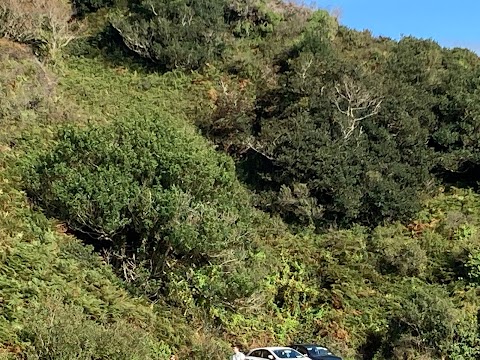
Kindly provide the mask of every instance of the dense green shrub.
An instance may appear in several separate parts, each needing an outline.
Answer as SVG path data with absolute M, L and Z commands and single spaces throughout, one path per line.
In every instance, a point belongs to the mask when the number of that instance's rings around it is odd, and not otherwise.
M 184 0 L 175 2 L 171 1 L 158 0 L 152 1 L 141 0 L 130 3 L 128 15 L 117 15 L 113 16 L 111 23 L 123 40 L 124 44 L 130 49 L 142 57 L 152 60 L 166 69 L 182 68 L 187 69 L 196 69 L 213 60 L 220 55 L 224 46 L 223 34 L 225 27 L 223 18 L 225 1 L 221 0 L 209 1 L 205 0 L 197 1 Z
M 373 251 L 379 254 L 378 264 L 380 271 L 387 273 L 394 273 L 403 277 L 412 276 L 421 278 L 425 276 L 425 272 L 428 265 L 428 257 L 425 250 L 417 239 L 413 238 L 403 226 L 393 227 L 379 228 L 374 232 L 372 239 Z
M 283 19 L 286 15 L 279 10 L 285 5 L 281 3 L 275 4 L 268 1 L 260 0 L 232 0 L 225 3 L 225 20 L 234 36 L 239 37 L 251 38 L 262 37 L 273 32 L 275 28 Z M 276 5 L 276 9 L 271 8 Z
M 187 269 L 198 267 L 190 280 L 191 285 L 198 288 L 196 295 L 213 301 L 218 296 L 229 302 L 249 294 L 255 287 L 243 266 L 236 265 L 244 260 L 253 240 L 248 234 L 253 213 L 248 208 L 248 197 L 236 181 L 232 162 L 223 155 L 216 154 L 192 133 L 178 127 L 165 115 L 162 120 L 122 120 L 108 126 L 83 130 L 69 128 L 61 131 L 51 152 L 41 155 L 27 163 L 30 171 L 25 180 L 28 192 L 47 213 L 67 222 L 70 228 L 85 236 L 99 248 L 110 248 L 114 253 L 113 261 L 123 273 L 127 281 L 143 282 L 147 279 L 171 279 L 172 284 L 182 284 L 176 277 Z M 228 271 L 229 277 L 222 280 L 223 271 Z M 162 288 L 161 282 L 155 291 Z
M 78 15 L 84 15 L 90 12 L 93 12 L 98 10 L 102 8 L 109 7 L 115 4 L 116 0 L 72 0 L 73 5 Z
M 453 301 L 449 298 L 445 290 L 438 286 L 426 285 L 414 282 L 402 284 L 404 288 L 404 293 L 401 297 L 402 301 L 394 312 L 389 327 L 389 335 L 386 358 L 405 359 L 411 359 L 422 356 L 428 356 L 425 358 L 436 358 L 449 354 L 454 345 L 455 334 L 461 323 L 461 316 Z M 468 356 L 466 358 L 473 359 Z
M 317 55 L 323 55 L 326 51 L 330 49 L 331 43 L 335 37 L 338 29 L 338 22 L 324 10 L 317 10 L 311 14 L 303 32 L 301 40 L 298 46 L 301 51 L 305 51 Z
M 299 57 L 291 61 L 290 70 L 284 73 L 279 88 L 257 96 L 255 111 L 225 113 L 224 117 L 203 125 L 206 134 L 219 135 L 214 139 L 239 157 L 248 180 L 257 189 L 270 190 L 274 193 L 264 192 L 264 203 L 271 204 L 267 209 L 282 213 L 278 200 L 278 193 L 283 186 L 291 187 L 296 183 L 306 184 L 307 192 L 324 210 L 324 220 L 345 224 L 354 220 L 373 225 L 389 219 L 404 219 L 414 214 L 419 208 L 418 194 L 430 177 L 429 149 L 425 147 L 427 133 L 419 129 L 414 118 L 398 118 L 397 129 L 389 128 L 388 120 L 399 116 L 392 111 L 391 104 L 384 97 L 385 89 L 375 85 L 373 77 L 352 69 L 348 63 L 342 63 L 342 59 L 329 56 L 325 61 L 308 53 L 302 53 Z M 322 224 L 323 219 L 316 219 L 317 224 Z M 356 106 L 362 109 L 350 112 Z M 332 61 L 337 64 L 328 66 Z
M 157 359 L 163 354 L 167 358 L 169 348 L 150 331 L 155 323 L 155 314 L 144 302 L 129 296 L 116 276 L 98 255 L 75 239 L 62 233 L 62 227 L 49 221 L 44 215 L 34 211 L 25 199 L 24 193 L 18 190 L 12 176 L 12 168 L 6 170 L 3 166 L 15 150 L 6 155 L 2 152 L 2 174 L 0 178 L 0 297 L 0 358 L 16 359 L 77 358 L 91 359 L 95 358 L 123 359 L 135 357 Z M 166 339 L 173 331 L 163 331 L 162 339 Z M 169 324 L 165 319 L 161 319 L 161 324 Z

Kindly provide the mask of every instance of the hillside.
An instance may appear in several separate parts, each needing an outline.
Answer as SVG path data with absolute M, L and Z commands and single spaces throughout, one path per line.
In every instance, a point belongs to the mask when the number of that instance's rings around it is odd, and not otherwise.
M 480 58 L 466 49 L 444 49 L 433 41 L 406 37 L 398 42 L 345 28 L 327 12 L 272 0 L 214 0 L 207 1 L 121 0 L 7 0 L 0 4 L 0 220 L 0 359 L 167 359 L 174 353 L 181 359 L 226 359 L 234 342 L 245 348 L 313 341 L 327 346 L 346 359 L 479 359 L 480 353 L 480 197 L 478 190 L 480 156 Z

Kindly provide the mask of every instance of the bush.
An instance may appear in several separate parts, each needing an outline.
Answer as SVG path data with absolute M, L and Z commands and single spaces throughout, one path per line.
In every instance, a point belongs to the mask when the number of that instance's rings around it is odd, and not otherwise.
M 90 247 L 85 247 L 77 240 L 62 233 L 62 227 L 49 221 L 45 216 L 34 211 L 25 198 L 25 194 L 16 188 L 18 184 L 12 180 L 12 165 L 7 171 L 4 167 L 6 158 L 2 153 L 2 174 L 0 178 L 0 205 L 1 209 L 0 226 L 0 359 L 5 353 L 8 359 L 89 358 L 131 358 L 127 353 L 144 358 L 159 358 L 164 344 L 151 336 L 155 316 L 151 308 L 142 301 L 130 297 L 112 271 Z M 168 335 L 164 331 L 160 338 L 165 339 Z M 10 151 L 9 157 L 18 151 Z M 163 318 L 162 324 L 167 323 Z
M 147 332 L 123 321 L 109 323 L 96 321 L 88 317 L 80 306 L 64 304 L 64 300 L 56 298 L 49 298 L 30 307 L 21 334 L 21 338 L 27 345 L 23 354 L 27 360 L 56 359 L 61 360 L 80 359 L 84 360 L 99 359 L 116 359 L 120 360 L 135 359 L 167 359 L 168 354 L 155 351 L 154 341 Z
M 342 75 L 350 69 L 349 64 L 342 64 L 340 59 L 328 59 L 341 64 L 332 68 L 327 68 L 327 61 L 321 61 L 310 54 L 303 54 L 291 62 L 292 69 L 284 74 L 282 90 L 268 92 L 257 98 L 256 114 L 251 117 L 249 134 L 235 134 L 236 139 L 249 138 L 245 151 L 238 154 L 248 175 L 248 181 L 257 188 L 273 191 L 273 196 L 264 191 L 265 203 L 272 204 L 283 186 L 291 187 L 296 183 L 304 183 L 310 194 L 324 210 L 324 216 L 315 223 L 321 227 L 327 221 L 343 225 L 353 221 L 376 226 L 386 220 L 404 219 L 410 217 L 419 209 L 418 194 L 430 177 L 429 151 L 424 146 L 425 132 L 417 131 L 400 145 L 398 136 L 404 136 L 389 130 L 382 120 L 391 117 L 388 106 L 383 110 L 382 89 L 375 90 L 372 80 L 366 74 Z M 348 109 L 358 108 L 363 109 L 355 114 Z M 281 213 L 278 208 L 269 210 Z
M 313 12 L 309 19 L 302 36 L 299 48 L 303 51 L 309 52 L 316 55 L 321 55 L 330 49 L 331 43 L 335 36 L 338 29 L 338 24 L 335 18 L 329 15 L 327 11 L 323 10 L 318 10 Z
M 455 172 L 454 178 L 462 168 L 469 171 L 463 175 L 472 181 L 477 161 L 465 144 L 475 146 L 474 117 L 477 111 L 474 105 L 473 81 L 451 81 L 457 72 L 446 69 L 442 59 L 450 59 L 447 51 L 428 41 L 405 39 L 397 44 L 372 37 L 367 33 L 348 36 L 326 13 L 320 11 L 312 14 L 301 35 L 272 62 L 276 67 L 271 82 L 257 82 L 255 106 L 237 107 L 241 102 L 232 97 L 230 103 L 223 101 L 221 109 L 232 109 L 233 111 L 214 112 L 210 122 L 204 120 L 200 124 L 206 134 L 236 157 L 243 170 L 250 185 L 261 193 L 261 205 L 267 210 L 281 215 L 290 222 L 305 222 L 289 210 L 276 205 L 276 200 L 287 187 L 291 189 L 297 184 L 305 184 L 311 197 L 324 211 L 323 217 L 314 221 L 320 226 L 333 222 L 342 226 L 356 221 L 369 226 L 381 224 L 385 221 L 410 219 L 420 208 L 420 198 L 431 191 L 435 175 L 448 168 Z M 453 133 L 445 123 L 459 118 L 468 119 L 468 123 L 454 126 L 460 130 Z M 443 146 L 433 136 L 440 127 L 453 139 L 446 139 Z M 463 104 L 461 112 L 455 116 L 449 104 L 452 100 L 456 104 Z M 476 73 L 475 65 L 461 73 L 464 79 Z M 450 92 L 454 83 L 460 101 Z M 417 52 L 421 58 L 420 62 L 411 62 Z M 455 138 L 457 132 L 464 134 L 460 143 Z M 370 51 L 361 50 L 367 43 Z M 460 154 L 469 154 L 466 161 Z M 452 146 L 444 146 L 449 140 Z
M 4 39 L 0 39 L 0 141 L 1 145 L 10 147 L 19 146 L 26 138 L 25 133 L 46 135 L 46 127 L 76 118 L 75 111 L 69 111 L 71 103 L 62 102 L 56 93 L 57 77 L 34 56 L 28 46 L 12 42 Z M 45 143 L 44 138 L 36 140 Z
M 389 328 L 389 338 L 387 342 L 387 347 L 391 347 L 392 353 L 386 356 L 387 358 L 410 359 L 426 356 L 426 358 L 437 358 L 449 354 L 455 347 L 455 342 L 463 339 L 455 339 L 457 333 L 463 322 L 461 313 L 449 297 L 445 289 L 436 285 L 425 285 L 414 281 L 404 283 L 401 305 L 393 314 Z M 466 359 L 474 359 L 467 355 Z
M 283 18 L 281 10 L 284 4 L 273 4 L 260 0 L 231 0 L 226 3 L 225 8 L 225 20 L 235 37 L 248 37 L 252 38 L 261 37 L 273 32 L 275 27 Z M 274 9 L 269 8 L 275 6 L 278 8 Z
M 413 276 L 421 278 L 425 276 L 428 263 L 428 258 L 426 252 L 421 246 L 419 240 L 411 236 L 403 226 L 392 226 L 390 227 L 378 228 L 374 233 L 372 239 L 373 251 L 378 254 L 378 262 L 380 270 L 385 273 L 392 273 L 402 277 Z
M 29 169 L 24 181 L 29 194 L 51 215 L 66 221 L 70 228 L 99 248 L 107 248 L 113 252 L 111 259 L 126 280 L 145 285 L 148 279 L 171 280 L 173 287 L 185 275 L 184 271 L 193 271 L 187 287 L 193 287 L 193 296 L 211 300 L 233 301 L 237 297 L 247 296 L 257 284 L 247 279 L 259 276 L 262 272 L 248 274 L 246 269 L 238 264 L 244 261 L 252 244 L 249 227 L 254 215 L 250 209 L 248 197 L 236 181 L 232 162 L 224 156 L 217 154 L 192 133 L 177 128 L 167 116 L 161 120 L 120 120 L 109 126 L 79 130 L 71 127 L 61 131 L 51 152 L 37 156 L 26 162 Z M 166 284 L 151 285 L 155 292 L 165 290 Z M 221 277 L 226 270 L 229 277 Z
M 115 4 L 116 0 L 72 0 L 73 5 L 78 15 L 82 16 L 90 12 L 94 12 L 102 8 L 109 7 Z
M 128 15 L 113 15 L 111 22 L 112 26 L 116 29 L 126 46 L 135 53 L 156 63 L 168 70 L 177 68 L 190 69 L 196 69 L 218 57 L 221 53 L 224 45 L 223 34 L 225 27 L 223 19 L 225 1 L 221 0 L 210 1 L 206 0 L 197 1 L 183 0 L 174 2 L 170 1 L 158 0 L 153 1 L 139 0 L 131 4 Z

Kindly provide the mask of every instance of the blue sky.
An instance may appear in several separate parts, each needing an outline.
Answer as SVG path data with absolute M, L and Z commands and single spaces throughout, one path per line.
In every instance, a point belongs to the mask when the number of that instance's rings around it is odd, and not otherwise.
M 440 45 L 450 47 L 457 46 L 470 48 L 480 54 L 480 0 L 460 0 L 456 1 L 444 0 L 344 0 L 310 0 L 303 3 L 312 3 L 318 7 L 333 11 L 340 11 L 340 21 L 343 25 L 360 30 L 369 29 L 376 36 L 381 35 L 399 39 L 403 36 L 411 35 L 422 38 L 430 38 L 437 41 Z

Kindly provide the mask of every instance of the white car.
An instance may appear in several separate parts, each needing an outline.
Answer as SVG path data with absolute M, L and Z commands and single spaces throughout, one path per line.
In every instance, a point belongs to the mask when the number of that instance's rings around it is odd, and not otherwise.
M 309 358 L 305 355 L 304 355 L 297 351 L 291 348 L 285 347 L 265 347 L 263 348 L 257 348 L 250 351 L 246 356 L 246 360 L 252 360 L 267 359 L 271 360 L 286 359 L 300 359 L 308 360 Z

